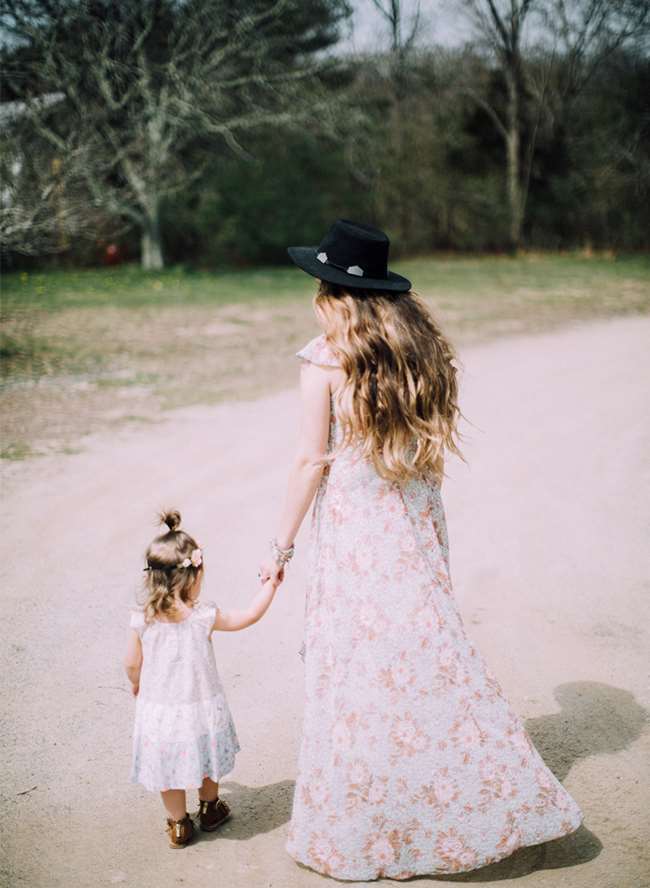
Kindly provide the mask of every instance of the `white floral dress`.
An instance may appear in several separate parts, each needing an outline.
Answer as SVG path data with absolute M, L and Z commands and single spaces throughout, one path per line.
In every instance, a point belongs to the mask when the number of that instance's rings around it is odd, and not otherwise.
M 579 806 L 544 763 L 493 674 L 467 635 L 451 590 L 446 525 L 439 484 L 434 481 L 412 481 L 400 486 L 382 479 L 352 448 L 337 456 L 322 479 L 313 510 L 311 564 L 305 615 L 306 702 L 298 771 L 287 848 L 292 858 L 322 873 L 344 880 L 403 879 L 417 875 L 468 871 L 510 855 L 516 848 L 548 841 L 576 830 L 583 819 Z M 335 367 L 336 359 L 323 337 L 318 337 L 297 354 L 304 360 Z M 332 410 L 330 447 L 341 432 Z
M 140 635 L 143 651 L 143 660 L 139 693 L 136 700 L 131 782 L 141 783 L 150 791 L 199 788 L 205 776 L 217 781 L 232 770 L 240 746 L 228 705 L 217 670 L 210 634 L 216 615 L 217 605 L 205 602 L 196 604 L 186 619 L 176 623 L 155 620 L 147 624 L 141 611 L 132 611 L 130 624 Z

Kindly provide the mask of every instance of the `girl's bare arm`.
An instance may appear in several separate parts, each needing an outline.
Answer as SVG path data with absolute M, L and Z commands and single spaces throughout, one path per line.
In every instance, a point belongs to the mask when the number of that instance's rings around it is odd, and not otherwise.
M 126 673 L 132 685 L 132 692 L 135 697 L 138 693 L 143 658 L 142 651 L 142 646 L 140 637 L 135 629 L 129 629 L 127 645 L 127 651 L 124 660 L 124 665 Z
M 222 631 L 238 631 L 256 623 L 267 611 L 274 597 L 278 582 L 267 580 L 256 595 L 247 609 L 223 611 L 218 610 L 212 629 Z

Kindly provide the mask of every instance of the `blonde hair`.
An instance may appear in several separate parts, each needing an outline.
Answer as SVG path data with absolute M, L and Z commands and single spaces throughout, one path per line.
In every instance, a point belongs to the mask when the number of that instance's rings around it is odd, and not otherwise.
M 314 300 L 314 308 L 324 327 L 326 336 L 340 360 L 346 379 L 336 399 L 343 432 L 342 447 L 356 443 L 382 478 L 399 482 L 432 474 L 440 480 L 443 474 L 445 449 L 460 456 L 457 426 L 460 415 L 454 351 L 436 324 L 426 306 L 414 292 L 392 292 L 345 288 L 322 281 Z
M 180 528 L 181 516 L 177 510 L 169 510 L 159 515 L 157 523 L 165 524 L 168 530 L 154 539 L 146 550 L 147 567 L 144 582 L 144 595 L 143 612 L 147 623 L 159 616 L 166 616 L 175 610 L 178 600 L 186 604 L 193 600 L 193 593 L 203 575 L 203 563 L 196 566 L 192 563 L 185 567 L 178 567 L 185 559 L 190 559 L 194 550 L 201 549 L 193 537 Z

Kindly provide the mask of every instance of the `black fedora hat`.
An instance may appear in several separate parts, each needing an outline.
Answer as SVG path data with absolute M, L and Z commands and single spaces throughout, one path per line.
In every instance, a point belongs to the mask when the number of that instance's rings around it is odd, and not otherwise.
M 401 292 L 410 290 L 411 282 L 404 277 L 388 270 L 389 239 L 384 232 L 372 226 L 343 219 L 339 219 L 334 223 L 318 246 L 303 246 L 289 247 L 287 251 L 293 262 L 306 272 L 320 279 L 346 287 Z

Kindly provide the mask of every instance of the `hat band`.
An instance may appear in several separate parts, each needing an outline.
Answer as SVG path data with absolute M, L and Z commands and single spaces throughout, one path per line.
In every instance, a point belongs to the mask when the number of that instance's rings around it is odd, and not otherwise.
M 363 277 L 365 274 L 364 269 L 357 265 L 347 266 L 343 266 L 332 261 L 328 257 L 326 252 L 319 252 L 316 258 L 322 263 L 336 268 L 354 276 Z

